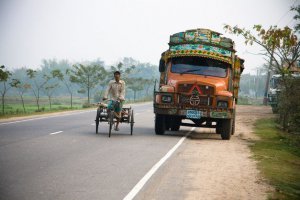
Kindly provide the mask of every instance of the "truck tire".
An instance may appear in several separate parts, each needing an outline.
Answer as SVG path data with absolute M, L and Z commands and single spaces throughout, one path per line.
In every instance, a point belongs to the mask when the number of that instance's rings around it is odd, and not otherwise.
M 232 126 L 231 135 L 234 135 L 235 131 L 235 116 L 232 120 Z
M 223 119 L 221 122 L 222 126 L 222 130 L 221 135 L 222 140 L 230 140 L 231 135 L 232 131 L 232 124 L 233 120 L 231 119 Z
M 181 122 L 181 119 L 175 118 L 173 118 L 171 125 L 171 131 L 179 131 Z
M 171 131 L 179 131 L 180 127 L 180 124 L 173 124 L 171 128 Z
M 221 134 L 222 130 L 222 126 L 221 122 L 217 122 L 216 133 L 217 134 Z
M 163 135 L 164 133 L 166 128 L 165 127 L 165 117 L 164 115 L 156 114 L 155 117 L 155 131 L 156 135 Z
M 165 129 L 166 131 L 170 130 L 172 122 L 171 124 L 171 117 L 167 116 L 166 115 L 164 120 L 165 122 Z
M 236 109 L 234 109 L 233 113 L 233 117 L 231 121 L 232 121 L 232 126 L 231 135 L 234 135 L 235 131 L 235 125 L 236 113 Z

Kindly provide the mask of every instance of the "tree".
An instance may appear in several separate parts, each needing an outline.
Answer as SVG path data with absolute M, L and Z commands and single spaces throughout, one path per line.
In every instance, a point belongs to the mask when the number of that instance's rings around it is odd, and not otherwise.
M 9 83 L 7 86 L 7 83 L 11 75 L 12 75 L 10 71 L 6 70 L 5 71 L 5 67 L 3 64 L 0 68 L 0 83 L 1 81 L 3 85 L 2 86 L 1 90 L 0 90 L 2 102 L 2 114 L 4 115 L 5 96 L 7 92 L 10 88 L 10 87 Z
M 72 102 L 73 96 L 73 91 L 72 82 L 70 81 L 71 71 L 70 69 L 66 69 L 64 73 L 63 73 L 58 69 L 52 71 L 52 76 L 57 77 L 60 81 L 64 82 L 63 83 L 66 87 L 70 95 L 70 104 L 72 109 L 73 100 Z
M 154 87 L 155 79 L 153 78 L 151 79 L 146 79 L 144 80 L 144 84 L 146 88 L 146 95 L 149 96 L 149 89 Z
M 79 92 L 85 93 L 87 91 L 88 100 L 88 104 L 90 104 L 90 90 L 94 88 L 99 82 L 99 81 L 103 79 L 105 74 L 105 68 L 99 65 L 86 65 L 80 64 L 78 65 L 73 65 L 72 75 L 70 77 L 71 82 L 73 82 L 78 84 L 81 86 L 81 90 Z
M 47 83 L 49 81 L 50 77 L 46 75 L 42 75 L 38 73 L 39 72 L 31 69 L 27 69 L 29 70 L 26 70 L 27 76 L 34 82 L 31 84 L 31 88 L 35 97 L 38 109 L 39 112 L 40 110 L 39 106 L 40 107 L 39 103 L 40 97 L 40 93 L 41 91 Z
M 134 93 L 134 102 L 136 99 L 136 93 L 139 91 L 143 90 L 144 86 L 144 79 L 142 78 L 132 78 L 127 81 L 128 83 L 128 88 L 132 90 Z
M 261 46 L 266 52 L 262 54 L 271 60 L 272 68 L 270 69 L 276 71 L 284 76 L 289 75 L 292 67 L 299 58 L 300 56 L 300 52 L 299 50 L 300 44 L 294 31 L 290 27 L 279 28 L 276 26 L 271 26 L 268 30 L 264 29 L 261 25 L 254 25 L 253 29 L 257 32 L 258 38 L 248 30 L 244 28 L 240 28 L 237 26 L 232 27 L 229 25 L 225 25 L 224 28 L 232 34 L 241 35 L 245 38 L 245 43 L 252 45 L 255 43 Z
M 105 88 L 106 87 L 108 83 L 110 78 L 109 73 L 108 71 L 104 69 L 103 74 L 103 78 L 99 80 L 100 91 L 97 95 L 99 99 L 100 101 L 100 99 L 103 95 Z
M 45 90 L 45 94 L 47 95 L 49 101 L 50 109 L 50 110 L 52 109 L 51 105 L 52 107 L 52 97 L 55 91 L 55 89 L 60 85 L 57 83 L 55 84 L 45 85 L 44 90 Z
M 31 85 L 30 84 L 21 82 L 21 80 L 17 79 L 12 79 L 12 81 L 11 86 L 17 89 L 18 91 L 19 96 L 20 94 L 21 99 L 24 112 L 25 114 L 26 110 L 25 108 L 24 97 L 23 99 L 24 94 L 27 90 L 31 88 Z
M 60 74 L 57 73 L 57 70 L 52 70 L 51 72 L 51 76 L 45 75 L 49 81 L 52 79 L 54 80 L 54 83 L 48 84 L 45 85 L 44 89 L 49 101 L 50 109 L 51 111 L 52 107 L 52 97 L 54 93 L 56 88 L 59 87 L 59 84 L 57 80 L 56 80 Z
M 299 21 L 300 17 L 300 5 L 296 6 L 293 6 L 291 9 L 292 11 L 296 11 L 296 13 L 294 17 L 294 19 L 298 22 L 295 26 L 294 28 L 298 33 L 300 30 L 300 25 Z
M 236 26 L 225 25 L 224 29 L 230 33 L 243 36 L 246 44 L 251 44 L 249 45 L 257 44 L 262 47 L 264 51 L 263 55 L 269 60 L 269 69 L 281 75 L 282 79 L 282 85 L 283 89 L 280 95 L 282 101 L 285 106 L 281 109 L 280 113 L 280 117 L 284 130 L 288 127 L 290 117 L 295 110 L 294 105 L 288 101 L 293 98 L 294 93 L 293 88 L 292 73 L 300 57 L 300 43 L 295 32 L 300 30 L 299 29 L 300 26 L 296 26 L 295 31 L 287 26 L 283 28 L 280 28 L 276 26 L 272 26 L 268 29 L 264 29 L 261 25 L 254 25 L 253 28 L 255 31 L 257 36 L 251 33 L 250 30 Z M 298 5 L 294 10 L 298 12 L 294 19 L 299 19 L 300 8 Z

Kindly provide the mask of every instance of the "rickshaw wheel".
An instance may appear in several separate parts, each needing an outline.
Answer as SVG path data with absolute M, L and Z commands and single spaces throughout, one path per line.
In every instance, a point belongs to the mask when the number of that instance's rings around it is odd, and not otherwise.
M 131 115 L 130 120 L 131 134 L 132 136 L 133 132 L 134 120 L 134 112 L 135 111 L 131 110 L 131 114 L 130 117 Z
M 100 110 L 98 107 L 97 111 L 95 123 L 96 123 L 96 134 L 98 134 L 98 129 L 100 117 Z
M 109 115 L 109 136 L 110 138 L 111 134 L 113 123 L 114 117 L 114 113 L 112 110 Z

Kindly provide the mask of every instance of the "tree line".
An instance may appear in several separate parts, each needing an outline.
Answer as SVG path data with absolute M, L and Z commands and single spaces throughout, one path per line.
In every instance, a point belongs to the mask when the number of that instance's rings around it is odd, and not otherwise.
M 91 61 L 73 64 L 66 60 L 62 60 L 58 61 L 54 59 L 47 60 L 43 60 L 40 69 L 35 69 L 27 68 L 25 67 L 13 70 L 9 70 L 3 64 L 0 68 L 0 80 L 1 84 L 0 88 L 2 109 L 2 114 L 5 114 L 4 110 L 5 106 L 5 98 L 10 92 L 10 95 L 18 95 L 21 100 L 24 112 L 26 112 L 24 99 L 24 95 L 34 96 L 36 106 L 38 111 L 40 110 L 40 102 L 41 96 L 47 97 L 48 99 L 50 109 L 51 109 L 53 96 L 56 96 L 68 94 L 70 98 L 70 107 L 73 108 L 73 98 L 75 95 L 80 96 L 86 95 L 87 99 L 87 105 L 91 104 L 92 97 L 95 103 L 100 100 L 109 81 L 113 79 L 113 72 L 117 70 L 121 72 L 121 77 L 126 83 L 126 99 L 131 99 L 135 102 L 140 97 L 152 97 L 151 88 L 153 89 L 155 80 L 159 77 L 157 66 L 147 63 L 141 63 L 131 58 L 125 58 L 114 66 L 105 66 L 103 61 L 99 59 L 95 61 Z
M 257 74 L 244 73 L 241 75 L 240 86 L 239 96 L 242 97 L 248 97 L 254 99 L 260 99 L 264 96 L 264 92 L 266 81 L 266 73 L 263 68 L 258 68 L 257 70 Z
M 300 53 L 300 42 L 298 38 L 300 31 L 300 25 L 299 21 L 300 17 L 300 5 L 291 7 L 291 11 L 296 12 L 294 18 L 296 26 L 292 27 L 286 26 L 281 28 L 276 25 L 265 28 L 260 25 L 253 25 L 254 34 L 249 30 L 235 26 L 225 25 L 224 29 L 230 33 L 241 36 L 245 39 L 245 43 L 251 45 L 256 44 L 263 48 L 264 51 L 261 55 L 265 57 L 268 62 L 267 65 L 268 66 L 267 70 L 268 72 L 267 81 L 269 80 L 271 72 L 274 74 L 279 74 L 281 77 L 281 90 L 278 96 L 278 114 L 278 122 L 283 128 L 285 130 L 293 132 L 300 132 L 300 126 L 299 128 L 300 120 L 300 78 L 295 77 L 295 72 L 299 75 L 300 67 L 299 69 Z M 265 96 L 266 98 L 267 92 L 266 91 Z

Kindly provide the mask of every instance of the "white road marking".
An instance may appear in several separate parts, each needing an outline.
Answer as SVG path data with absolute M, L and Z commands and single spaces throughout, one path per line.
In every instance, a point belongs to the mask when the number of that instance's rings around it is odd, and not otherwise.
M 94 111 L 96 110 L 87 110 L 89 111 L 84 111 L 80 112 L 72 113 L 62 115 L 58 115 L 45 117 L 33 118 L 24 120 L 14 121 L 10 122 L 0 123 L 0 125 L 12 124 L 22 122 L 37 120 L 42 119 L 57 117 L 72 115 L 84 113 Z
M 93 126 L 95 126 L 95 123 L 92 123 L 94 124 L 90 124 Z
M 64 131 L 58 131 L 56 132 L 51 133 L 48 135 L 53 135 L 58 134 Z
M 146 174 L 134 187 L 126 196 L 123 200 L 132 200 L 142 188 L 151 177 L 159 168 L 174 152 L 183 142 L 190 133 L 195 130 L 195 127 L 193 127 L 186 135 L 181 138 L 178 142 L 164 157 L 160 159 L 160 161 L 155 164 Z

